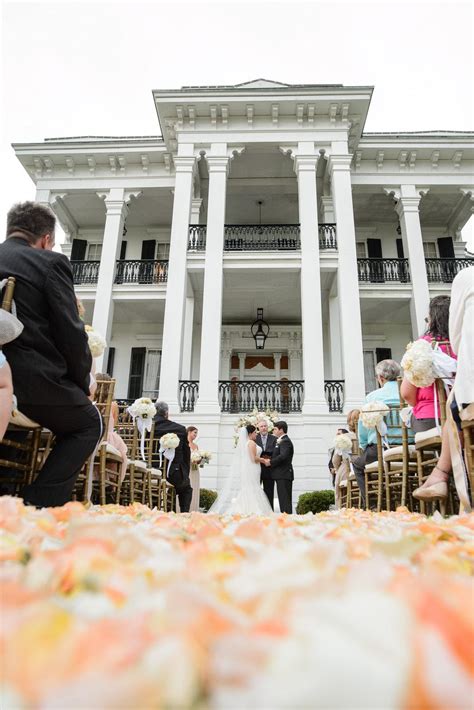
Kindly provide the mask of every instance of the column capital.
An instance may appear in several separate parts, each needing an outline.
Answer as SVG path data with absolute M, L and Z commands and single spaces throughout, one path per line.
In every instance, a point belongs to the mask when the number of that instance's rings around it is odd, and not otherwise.
M 297 144 L 282 145 L 278 148 L 283 154 L 292 158 L 294 166 L 294 170 L 297 175 L 301 172 L 306 171 L 312 172 L 316 170 L 317 165 L 320 155 L 315 146 L 314 142 L 309 141 L 305 142 L 300 142 Z
M 229 165 L 231 159 L 230 156 L 224 155 L 226 156 L 206 155 L 206 162 L 210 173 L 227 173 Z
M 330 154 L 328 161 L 328 169 L 331 175 L 337 171 L 350 171 L 350 167 L 352 162 L 353 156 L 349 154 Z
M 173 160 L 175 167 L 176 173 L 192 173 L 195 168 L 196 162 L 196 158 L 193 154 L 192 156 L 174 156 Z

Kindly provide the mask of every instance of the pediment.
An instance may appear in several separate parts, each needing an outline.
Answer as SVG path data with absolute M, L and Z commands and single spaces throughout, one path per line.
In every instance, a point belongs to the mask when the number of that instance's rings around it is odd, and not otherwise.
M 264 88 L 278 88 L 287 87 L 290 85 L 284 83 L 267 80 L 263 78 L 260 78 L 247 82 L 235 85 L 235 88 L 253 88 L 257 89 Z

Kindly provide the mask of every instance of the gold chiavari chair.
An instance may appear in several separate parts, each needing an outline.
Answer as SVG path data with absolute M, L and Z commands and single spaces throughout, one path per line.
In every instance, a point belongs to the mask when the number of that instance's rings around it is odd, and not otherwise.
M 399 506 L 408 506 L 410 510 L 414 510 L 414 500 L 411 495 L 412 491 L 418 486 L 416 455 L 413 431 L 406 426 L 401 414 L 406 403 L 400 393 L 400 404 L 397 415 L 393 413 L 392 418 L 395 426 L 391 428 L 394 434 L 393 429 L 400 428 L 401 445 L 394 445 L 387 449 L 383 453 L 384 472 L 385 478 L 386 510 L 394 510 Z M 400 391 L 401 377 L 398 381 Z
M 7 491 L 13 495 L 18 495 L 22 487 L 32 482 L 37 474 L 41 460 L 39 454 L 42 427 L 19 411 L 12 402 L 12 410 L 9 423 L 4 436 L 0 443 L 0 482 L 4 491 Z M 15 287 L 15 277 L 8 277 L 4 287 L 1 308 L 11 313 Z

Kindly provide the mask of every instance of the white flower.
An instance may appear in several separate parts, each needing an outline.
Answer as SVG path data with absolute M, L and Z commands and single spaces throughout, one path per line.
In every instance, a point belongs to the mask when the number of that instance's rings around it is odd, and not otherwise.
M 88 342 L 91 353 L 93 358 L 99 357 L 104 351 L 107 346 L 105 339 L 96 331 L 90 325 L 86 325 L 85 328 L 88 338 Z
M 361 419 L 363 425 L 368 429 L 375 429 L 379 423 L 383 420 L 384 415 L 389 412 L 389 408 L 385 403 L 378 401 L 372 401 L 362 406 L 360 419 Z
M 163 449 L 176 449 L 179 445 L 179 437 L 174 433 L 170 433 L 163 435 L 160 439 L 160 444 Z
M 128 411 L 134 420 L 137 416 L 142 419 L 151 419 L 155 416 L 156 412 L 156 408 L 151 399 L 143 397 L 135 400 L 132 405 L 128 407 Z
M 343 433 L 341 434 L 337 434 L 334 439 L 334 449 L 337 454 L 341 455 L 351 453 L 352 449 L 352 440 L 348 434 Z
M 204 450 L 201 450 L 198 452 L 201 460 L 201 464 L 209 463 L 212 458 L 212 453 L 208 451 Z
M 426 340 L 420 339 L 413 343 L 409 343 L 401 362 L 404 374 L 409 382 L 418 388 L 427 387 L 433 384 L 436 376 L 433 366 L 433 351 L 430 343 Z
M 191 454 L 191 462 L 194 463 L 199 464 L 201 461 L 201 453 L 198 451 L 192 451 Z

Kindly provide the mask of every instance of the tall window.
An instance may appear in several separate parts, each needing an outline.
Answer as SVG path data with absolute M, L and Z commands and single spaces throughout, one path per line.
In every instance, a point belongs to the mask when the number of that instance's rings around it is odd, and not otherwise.
M 154 399 L 158 396 L 159 390 L 159 383 L 161 360 L 161 350 L 147 350 L 145 372 L 143 387 L 143 396 Z
M 436 243 L 434 242 L 423 242 L 423 246 L 424 254 L 425 258 L 437 258 L 437 252 Z
M 102 243 L 89 243 L 88 248 L 88 261 L 100 261 L 101 257 L 102 247 Z
M 358 241 L 357 243 L 356 241 L 356 254 L 357 258 L 366 258 L 367 255 L 366 250 L 366 243 L 362 241 Z
M 169 259 L 169 250 L 170 246 L 169 243 L 158 243 L 157 246 L 157 257 L 155 257 L 159 260 L 164 260 L 164 261 Z

